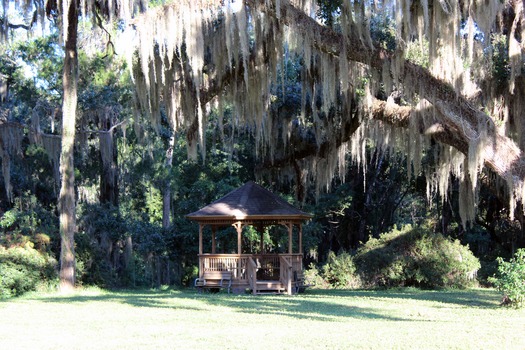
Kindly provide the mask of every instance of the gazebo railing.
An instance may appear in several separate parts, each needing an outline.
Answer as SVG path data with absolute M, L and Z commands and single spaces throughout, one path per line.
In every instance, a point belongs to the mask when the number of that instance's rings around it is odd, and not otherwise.
M 285 285 L 286 289 L 291 296 L 292 292 L 292 287 L 293 269 L 293 265 L 290 256 L 280 256 L 280 263 L 281 267 L 280 272 L 280 281 Z
M 246 279 L 246 267 L 247 263 L 248 255 L 226 254 L 203 254 L 199 256 L 199 275 L 202 276 L 204 272 L 213 271 L 232 271 L 233 279 L 242 280 Z
M 232 271 L 233 280 L 239 284 L 248 284 L 248 277 L 247 273 L 248 263 L 248 259 L 252 258 L 256 264 L 256 279 L 261 280 L 282 279 L 282 259 L 286 259 L 286 265 L 291 265 L 291 273 L 297 271 L 302 272 L 302 254 L 211 254 L 201 254 L 199 257 L 199 276 L 201 277 L 206 271 Z

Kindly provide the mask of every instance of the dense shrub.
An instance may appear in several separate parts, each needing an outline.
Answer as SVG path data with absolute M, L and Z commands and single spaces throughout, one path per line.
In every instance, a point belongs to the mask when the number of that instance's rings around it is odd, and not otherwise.
M 112 288 L 131 287 L 157 287 L 164 285 L 187 283 L 194 280 L 194 268 L 197 264 L 198 243 L 194 225 L 184 218 L 178 218 L 173 226 L 168 229 L 162 229 L 158 223 L 148 221 L 148 217 L 136 216 L 123 216 L 119 208 L 106 204 L 84 204 L 79 206 L 78 231 L 75 236 L 76 252 L 76 263 L 77 283 L 84 285 L 93 285 Z
M 0 217 L 0 245 L 5 247 L 22 246 L 29 244 L 41 252 L 46 252 L 50 254 L 59 252 L 58 221 L 53 208 L 44 208 L 34 195 L 25 194 L 14 199 L 14 207 L 4 213 Z
M 304 270 L 304 276 L 307 283 L 308 284 L 313 287 L 320 288 L 330 288 L 330 286 L 325 280 L 321 274 L 320 270 L 314 263 L 310 263 L 310 264 L 307 269 Z
M 383 234 L 378 238 L 372 238 L 358 250 L 354 258 L 358 273 L 366 285 L 372 287 L 387 287 L 410 286 L 426 288 L 441 288 L 445 287 L 464 288 L 474 284 L 476 273 L 480 266 L 479 260 L 474 256 L 467 246 L 461 245 L 459 241 L 453 241 L 437 233 L 433 233 L 425 227 L 417 227 L 405 226 L 400 230 L 394 229 L 390 232 Z
M 77 283 L 88 285 L 96 285 L 106 287 L 123 287 L 122 281 L 124 272 L 124 254 L 126 251 L 126 235 L 127 223 L 121 215 L 117 207 L 107 204 L 83 204 L 78 207 L 78 231 L 75 236 L 76 267 Z
M 504 293 L 504 304 L 516 307 L 523 307 L 525 303 L 525 249 L 518 249 L 513 258 L 506 262 L 500 257 L 497 258 L 498 266 L 498 271 L 495 277 L 489 279 L 489 281 L 493 283 L 498 290 Z
M 359 277 L 356 273 L 356 269 L 352 255 L 346 252 L 342 252 L 337 255 L 334 252 L 330 251 L 327 257 L 327 261 L 322 266 L 318 267 L 315 264 L 311 263 L 304 273 L 305 278 L 308 284 L 314 287 L 321 288 L 356 288 L 361 286 Z
M 356 268 L 351 255 L 347 252 L 343 252 L 337 255 L 334 252 L 330 251 L 327 258 L 327 262 L 323 265 L 322 272 L 322 277 L 331 287 L 338 288 L 345 288 L 356 287 L 359 285 L 358 278 L 356 274 Z
M 0 247 L 0 298 L 6 298 L 20 295 L 28 291 L 35 290 L 37 286 L 43 283 L 52 283 L 56 278 L 56 260 L 30 247 L 30 244 L 23 247 L 18 246 L 7 249 L 1 246 Z

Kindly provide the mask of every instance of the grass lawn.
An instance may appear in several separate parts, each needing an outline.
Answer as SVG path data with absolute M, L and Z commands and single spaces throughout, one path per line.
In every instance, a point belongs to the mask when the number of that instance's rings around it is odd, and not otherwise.
M 421 291 L 412 289 L 391 291 L 337 291 L 311 290 L 299 296 L 263 296 L 216 294 L 199 294 L 192 290 L 144 291 L 121 291 L 113 292 L 87 289 L 68 295 L 35 293 L 23 297 L 0 302 L 0 349 L 329 349 L 371 348 L 376 349 L 437 349 L 525 349 L 525 311 L 499 307 L 500 295 L 492 289 L 481 289 L 462 291 Z

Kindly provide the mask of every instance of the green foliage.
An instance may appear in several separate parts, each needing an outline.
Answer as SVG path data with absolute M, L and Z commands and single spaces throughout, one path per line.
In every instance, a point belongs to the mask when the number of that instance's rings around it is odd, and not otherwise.
M 370 23 L 371 36 L 372 40 L 384 49 L 391 51 L 394 51 L 396 48 L 396 33 L 395 24 L 391 17 L 385 16 L 372 16 Z
M 359 279 L 356 274 L 356 267 L 353 261 L 353 257 L 347 252 L 343 252 L 337 255 L 334 252 L 330 251 L 326 262 L 322 269 L 322 275 L 325 281 L 331 286 L 335 288 L 343 288 L 356 287 L 359 283 Z
M 120 137 L 123 128 L 117 128 L 119 187 L 120 194 L 118 208 L 95 206 L 79 210 L 79 231 L 76 237 L 77 267 L 81 283 L 109 286 L 136 285 L 153 285 L 157 261 L 168 261 L 168 266 L 181 276 L 181 281 L 191 282 L 195 270 L 198 244 L 196 224 L 185 220 L 185 215 L 209 203 L 254 177 L 254 136 L 232 127 L 227 112 L 224 120 L 225 130 L 206 130 L 207 144 L 206 165 L 187 161 L 184 134 L 176 135 L 173 167 L 166 166 L 166 149 L 171 133 L 165 111 L 160 110 L 162 121 L 157 134 L 144 128 L 137 136 L 129 127 L 127 139 Z M 309 258 L 313 260 L 326 256 L 329 250 L 350 249 L 369 234 L 376 236 L 395 222 L 414 222 L 414 217 L 426 217 L 427 209 L 411 191 L 404 197 L 404 188 L 399 189 L 404 180 L 395 174 L 406 174 L 405 170 L 391 164 L 388 170 L 370 171 L 368 175 L 380 174 L 377 180 L 368 178 L 364 182 L 357 170 L 347 177 L 351 183 L 338 186 L 336 192 L 323 198 L 313 211 L 321 219 L 303 227 L 303 244 Z M 83 132 L 104 128 L 94 111 L 112 110 L 118 122 L 126 119 L 131 105 L 131 86 L 128 72 L 123 61 L 112 55 L 90 55 L 80 51 L 79 110 L 83 119 L 81 135 L 87 135 L 88 150 L 83 149 L 80 157 L 76 157 L 76 181 L 78 186 L 96 193 L 100 178 L 100 162 L 96 135 Z M 27 199 L 20 205 L 1 204 L 5 214 L 0 220 L 0 244 L 9 246 L 29 244 L 41 251 L 58 253 L 57 219 L 54 213 L 57 193 L 45 150 L 35 145 L 25 146 L 23 161 L 13 163 L 12 178 L 19 193 L 32 193 L 39 206 Z M 62 50 L 58 44 L 58 35 L 54 35 L 18 44 L 0 60 L 0 71 L 10 79 L 10 96 L 16 96 L 11 115 L 28 117 L 37 102 L 52 112 L 60 101 L 61 83 Z M 291 118 L 299 113 L 301 100 L 301 58 L 285 58 L 278 71 L 279 83 L 275 87 L 270 112 Z M 319 270 L 311 270 L 312 274 L 336 287 L 347 287 L 357 281 L 354 261 L 348 252 L 338 256 L 331 252 L 327 263 Z M 372 16 L 370 22 L 372 39 L 387 50 L 395 50 L 395 31 L 391 18 Z M 326 23 L 337 30 L 341 1 L 319 0 L 319 14 Z M 167 229 L 160 229 L 162 214 L 162 196 L 166 187 L 170 188 L 172 200 L 171 215 L 175 222 Z M 264 237 L 266 248 L 277 250 L 287 245 L 287 232 L 278 227 Z M 495 72 L 503 76 L 508 68 L 506 47 L 502 41 L 493 41 L 495 57 L 501 60 L 495 66 Z M 412 274 L 413 284 L 424 286 L 429 275 L 437 279 L 442 270 L 437 271 L 435 276 L 429 272 L 433 267 L 431 261 Z M 216 234 L 222 250 L 236 249 L 236 241 L 230 239 L 231 232 L 222 229 Z M 428 63 L 418 61 L 427 56 L 427 45 L 407 52 L 407 58 L 426 67 Z M 132 264 L 125 267 L 123 242 L 131 236 L 133 242 Z M 405 260 L 401 259 L 391 266 L 392 274 L 399 284 L 406 283 L 397 277 L 405 274 Z M 60 128 L 56 118 L 44 113 L 41 118 L 42 130 L 49 132 L 52 126 Z M 259 233 L 248 230 L 243 237 L 257 250 Z M 24 76 L 23 70 L 11 57 L 20 58 L 34 75 L 29 79 Z M 219 150 L 218 140 L 220 132 L 224 133 L 228 150 Z M 362 95 L 368 80 L 364 78 L 354 83 Z M 425 243 L 413 246 L 414 251 L 433 251 Z M 213 112 L 208 118 L 212 127 L 217 125 Z M 138 141 L 145 137 L 150 143 L 146 146 Z M 363 219 L 363 230 L 357 228 Z M 370 161 L 375 165 L 386 162 Z M 367 188 L 362 188 L 363 183 L 369 184 Z
M 418 65 L 424 68 L 429 68 L 429 43 L 425 40 L 422 45 L 416 42 L 408 42 L 405 54 L 405 58 L 409 61 Z
M 90 56 L 81 51 L 79 54 L 79 62 L 80 70 L 84 73 L 80 76 L 79 85 L 80 92 L 79 97 L 79 104 L 83 110 L 98 110 L 110 107 L 120 109 L 126 106 L 129 107 L 131 102 L 131 80 L 130 75 L 123 58 L 115 55 L 98 54 Z
M 16 175 L 14 187 L 24 196 L 34 195 L 39 206 L 53 213 L 55 207 L 58 195 L 57 180 L 53 171 L 55 165 L 51 161 L 47 153 L 43 147 L 35 144 L 29 144 L 24 150 L 24 161 L 18 162 L 14 171 Z
M 322 240 L 324 233 L 323 226 L 318 222 L 311 220 L 306 223 L 302 228 L 303 234 L 303 249 L 306 258 L 311 258 L 317 261 L 319 254 L 319 246 Z M 307 208 L 302 208 L 309 213 L 313 212 Z
M 304 275 L 305 279 L 309 285 L 310 284 L 312 287 L 323 288 L 329 288 L 330 286 L 325 280 L 322 275 L 321 271 L 319 269 L 315 264 L 311 263 L 308 267 L 308 268 L 304 270 Z
M 0 227 L 4 229 L 6 229 L 13 226 L 17 220 L 18 212 L 16 209 L 14 209 L 7 211 L 0 219 Z
M 122 263 L 121 255 L 124 244 L 122 243 L 126 234 L 127 226 L 125 221 L 121 216 L 117 208 L 108 204 L 102 205 L 91 205 L 85 204 L 78 207 L 78 232 L 75 237 L 76 247 L 77 269 L 78 282 L 82 284 L 108 286 L 113 287 L 123 285 L 120 283 Z
M 63 54 L 58 43 L 58 32 L 50 35 L 41 37 L 37 37 L 31 40 L 11 44 L 7 51 L 9 56 L 17 58 L 17 62 L 20 69 L 9 72 L 13 83 L 12 85 L 16 98 L 33 107 L 40 98 L 55 102 L 59 102 L 62 89 L 62 76 Z M 28 71 L 31 76 L 26 76 Z
M 338 18 L 340 12 L 340 8 L 342 4 L 342 0 L 317 0 L 319 8 L 317 14 L 325 23 L 328 27 L 333 27 Z
M 58 229 L 55 215 L 50 211 L 45 209 L 37 197 L 28 193 L 16 198 L 15 197 L 13 208 L 5 212 L 0 219 L 0 246 L 8 247 L 28 244 L 33 247 L 42 252 L 50 252 L 53 247 L 51 244 L 51 238 L 58 238 Z
M 184 267 L 181 283 L 184 286 L 191 286 L 193 282 L 198 276 L 198 269 L 197 265 L 189 265 Z
M 510 68 L 508 58 L 508 44 L 506 36 L 501 34 L 493 34 L 491 38 L 492 50 L 492 74 L 494 77 L 497 84 L 497 88 L 501 89 L 504 85 L 505 87 L 507 82 L 510 75 Z
M 41 283 L 53 283 L 56 279 L 56 260 L 46 254 L 33 249 L 29 244 L 23 247 L 17 246 L 7 249 L 4 247 L 0 246 L 0 299 L 18 296 L 28 291 L 35 290 Z
M 395 229 L 382 235 L 378 238 L 372 238 L 365 244 L 359 248 L 354 259 L 358 272 L 362 279 L 363 283 L 373 287 L 387 287 L 410 286 L 429 288 L 442 288 L 446 287 L 463 288 L 470 286 L 474 283 L 475 275 L 480 266 L 478 259 L 474 256 L 467 246 L 461 245 L 459 241 L 453 241 L 438 233 L 432 233 L 427 227 L 418 227 L 414 228 L 409 225 L 399 229 Z
M 489 281 L 493 283 L 498 290 L 504 294 L 504 304 L 519 308 L 525 306 L 525 249 L 522 248 L 517 250 L 513 258 L 512 258 L 507 262 L 500 257 L 497 258 L 498 266 L 498 271 L 495 277 L 489 278 Z
M 53 252 L 54 244 L 58 243 L 57 232 L 56 217 L 49 211 L 44 208 L 36 196 L 26 193 L 14 199 L 13 206 L 0 217 L 0 298 L 7 298 L 20 295 L 28 291 L 34 290 L 41 286 L 56 283 L 56 263 Z

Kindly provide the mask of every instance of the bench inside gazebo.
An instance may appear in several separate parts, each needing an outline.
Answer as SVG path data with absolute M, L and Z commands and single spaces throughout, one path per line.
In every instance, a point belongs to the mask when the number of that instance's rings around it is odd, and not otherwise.
M 302 224 L 313 216 L 296 208 L 281 198 L 254 182 L 248 182 L 243 186 L 231 192 L 223 197 L 199 210 L 187 215 L 188 219 L 195 221 L 199 224 L 199 276 L 195 283 L 196 287 L 207 288 L 225 288 L 237 291 L 244 291 L 248 289 L 254 294 L 275 293 L 294 294 L 304 288 L 302 257 Z M 263 238 L 265 228 L 273 225 L 283 225 L 288 230 L 288 248 L 287 253 L 266 253 Z M 218 229 L 233 225 L 237 233 L 237 252 L 233 254 L 223 254 L 217 253 L 216 234 Z M 242 240 L 243 228 L 251 224 L 261 235 L 259 253 L 243 253 Z M 206 226 L 211 228 L 211 252 L 203 252 Z M 296 239 L 296 252 L 293 251 L 294 235 Z

